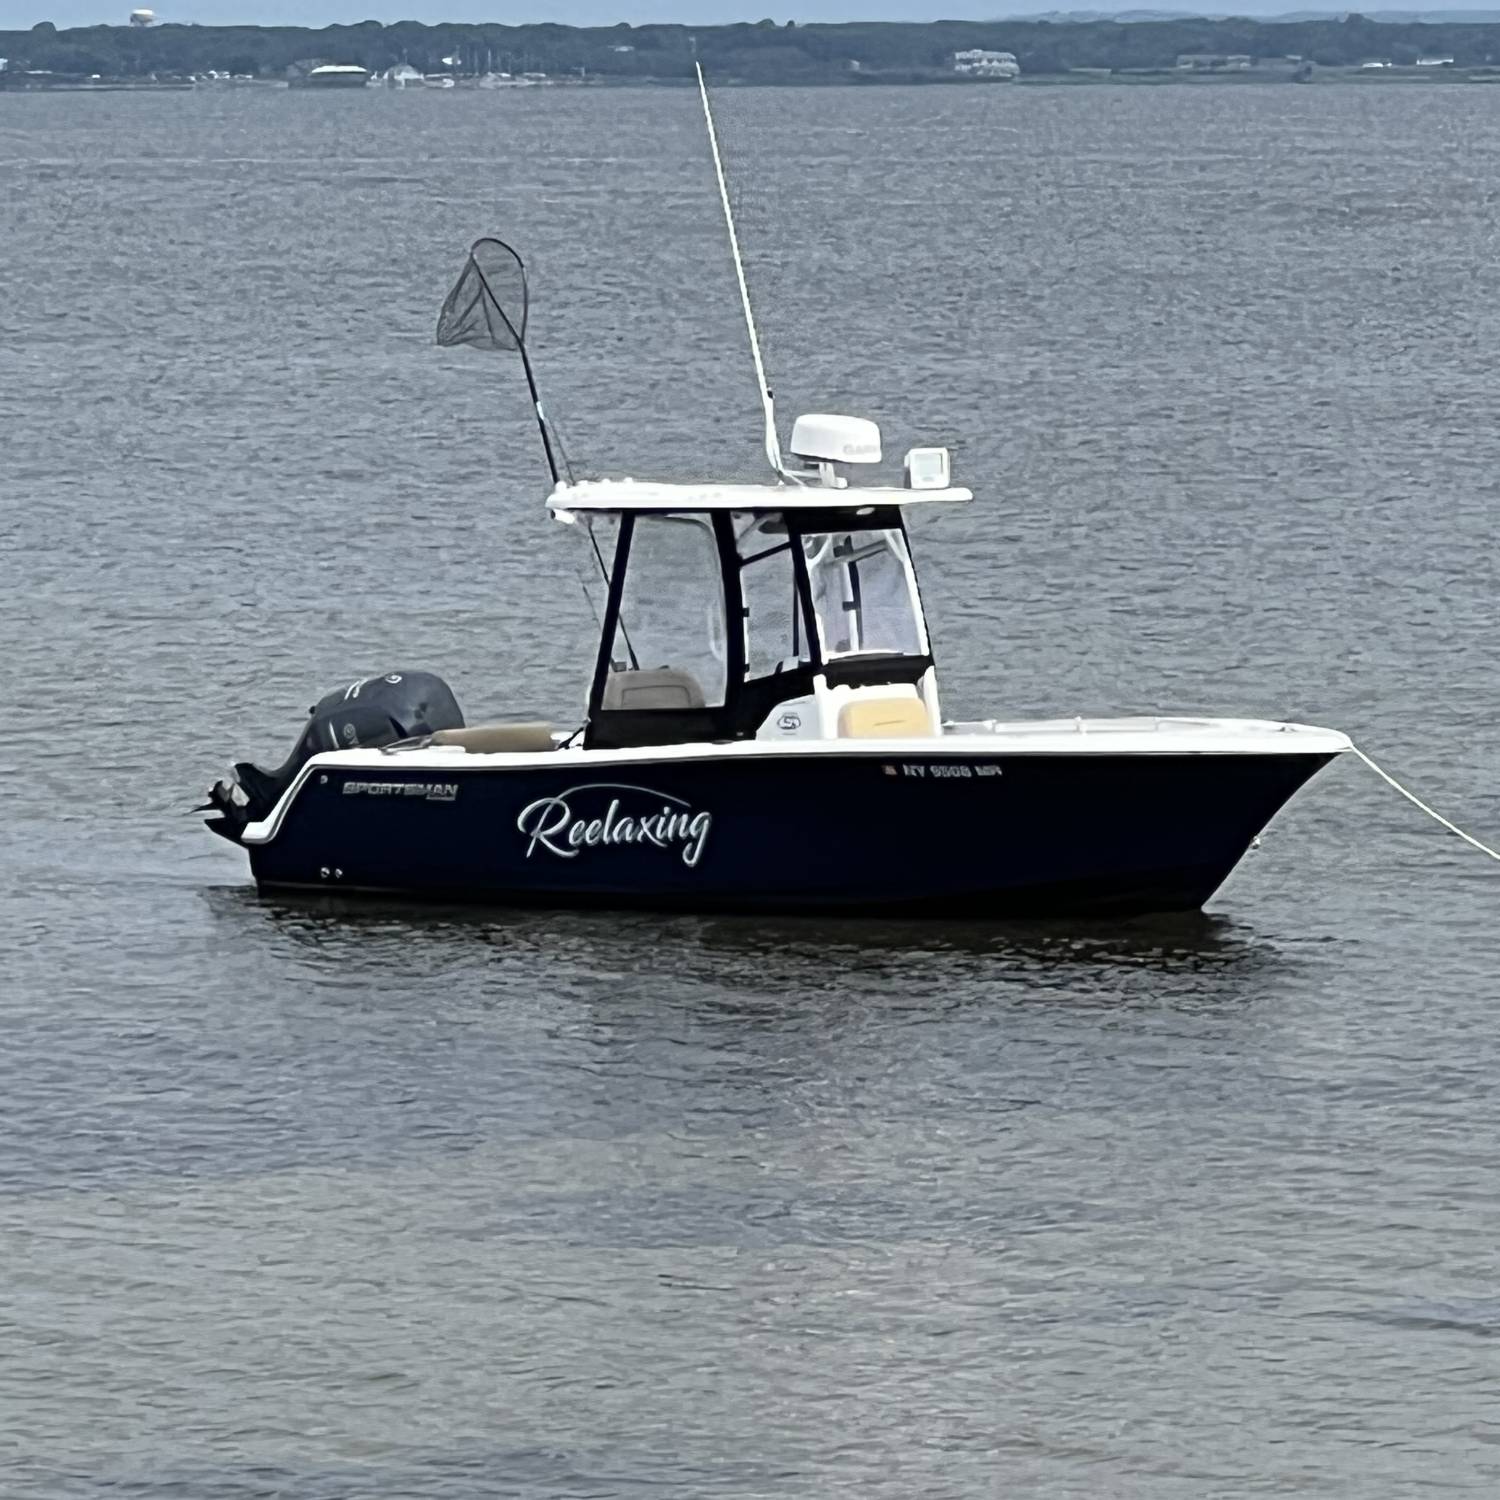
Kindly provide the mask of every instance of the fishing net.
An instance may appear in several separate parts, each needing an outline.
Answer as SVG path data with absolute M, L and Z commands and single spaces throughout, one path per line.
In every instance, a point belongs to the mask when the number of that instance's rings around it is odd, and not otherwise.
M 518 253 L 499 239 L 487 237 L 474 242 L 462 272 L 444 302 L 437 322 L 436 341 L 441 347 L 467 345 L 486 351 L 523 352 L 528 309 L 528 292 L 524 265 Z

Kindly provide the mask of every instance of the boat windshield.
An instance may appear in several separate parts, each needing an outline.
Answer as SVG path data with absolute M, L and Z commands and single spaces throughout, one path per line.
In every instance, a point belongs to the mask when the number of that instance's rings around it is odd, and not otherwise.
M 711 526 L 699 516 L 641 515 L 635 520 L 604 697 L 605 708 L 698 708 L 723 706 L 726 692 L 725 607 L 719 559 Z
M 802 538 L 825 658 L 873 654 L 920 656 L 926 654 L 927 646 L 908 549 L 899 529 L 808 533 Z
M 745 678 L 751 680 L 772 676 L 808 664 L 810 658 L 798 595 L 792 541 L 780 516 L 734 516 L 745 631 Z

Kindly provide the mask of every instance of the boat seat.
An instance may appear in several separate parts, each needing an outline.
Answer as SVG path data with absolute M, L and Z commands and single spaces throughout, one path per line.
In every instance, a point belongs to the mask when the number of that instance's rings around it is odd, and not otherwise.
M 555 749 L 551 724 L 539 721 L 493 724 L 440 730 L 431 735 L 430 744 L 461 747 L 468 753 L 482 754 L 495 753 L 532 753 Z
M 603 711 L 694 710 L 706 707 L 703 690 L 695 678 L 685 670 L 664 667 L 653 669 L 613 671 L 606 678 L 601 707 Z
M 925 705 L 920 699 L 912 697 L 889 697 L 874 699 L 857 699 L 844 704 L 839 713 L 838 734 L 839 738 L 924 738 L 933 736 L 931 720 Z

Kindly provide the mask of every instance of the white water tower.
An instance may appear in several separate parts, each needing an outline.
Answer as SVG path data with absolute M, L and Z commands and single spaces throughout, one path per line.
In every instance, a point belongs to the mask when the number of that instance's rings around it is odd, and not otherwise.
M 156 20 L 155 13 L 149 9 L 136 9 L 131 12 L 129 18 L 129 25 L 136 27 L 148 27 L 154 24 Z

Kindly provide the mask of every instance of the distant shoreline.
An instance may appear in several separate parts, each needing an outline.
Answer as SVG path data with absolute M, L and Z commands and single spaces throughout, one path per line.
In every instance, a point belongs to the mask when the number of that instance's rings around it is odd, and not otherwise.
M 960 86 L 1030 90 L 1111 87 L 1140 88 L 1260 88 L 1295 83 L 1317 87 L 1333 84 L 1378 87 L 1423 87 L 1468 84 L 1500 84 L 1500 68 L 1450 69 L 1441 76 L 1418 76 L 1396 69 L 1373 75 L 1357 69 L 1327 68 L 1298 80 L 1271 70 L 1251 70 L 1240 75 L 1193 76 L 1158 70 L 1075 71 L 1018 78 L 1004 84 L 963 79 Z M 104 79 L 62 80 L 0 89 L 0 98 L 36 95 L 128 93 L 305 92 L 291 88 L 285 80 L 263 79 L 233 81 Z M 952 87 L 956 82 L 945 79 L 880 77 L 855 80 L 726 80 L 717 86 L 736 88 Z M 642 78 L 625 80 L 558 81 L 549 85 L 549 91 L 594 92 L 627 89 L 687 88 L 685 80 Z M 459 92 L 479 92 L 461 80 L 454 86 Z M 355 92 L 385 92 L 375 87 Z
M 1349 82 L 1388 84 L 1487 82 L 1500 78 L 1500 23 L 1493 21 L 1396 22 L 1351 15 L 1338 19 L 1267 21 L 1187 18 L 779 25 L 769 21 L 695 28 L 673 25 L 592 27 L 377 23 L 321 28 L 152 24 L 144 24 L 58 29 L 46 23 L 0 36 L 0 92 L 89 92 L 306 83 L 315 67 L 348 74 L 365 69 L 372 81 L 430 88 L 566 86 L 672 86 L 690 82 L 698 60 L 716 85 L 923 85 L 1010 86 L 1116 84 L 1175 85 Z

